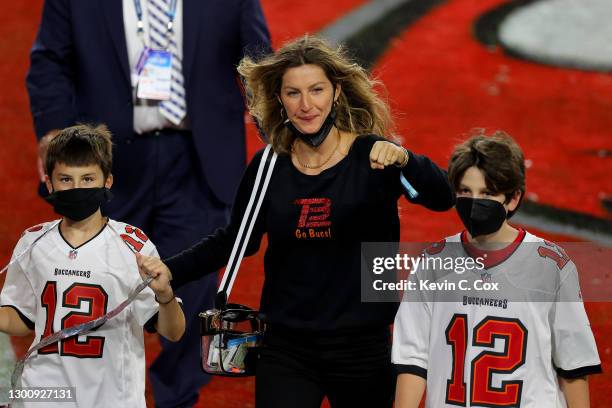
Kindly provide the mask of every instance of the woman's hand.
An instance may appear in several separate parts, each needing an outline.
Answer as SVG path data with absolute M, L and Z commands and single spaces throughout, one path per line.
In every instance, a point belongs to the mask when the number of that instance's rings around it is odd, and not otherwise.
M 377 141 L 373 146 L 369 156 L 371 169 L 383 169 L 389 165 L 393 165 L 402 168 L 408 163 L 409 157 L 406 149 L 393 143 L 386 141 Z

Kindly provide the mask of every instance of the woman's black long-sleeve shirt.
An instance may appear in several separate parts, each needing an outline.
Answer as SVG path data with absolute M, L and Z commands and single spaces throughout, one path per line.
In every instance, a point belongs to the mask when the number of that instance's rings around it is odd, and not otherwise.
M 436 211 L 448 210 L 454 203 L 454 194 L 445 172 L 425 157 L 411 153 L 408 163 L 403 169 L 391 166 L 381 170 L 370 169 L 369 154 L 375 141 L 386 139 L 372 135 L 364 135 L 355 140 L 347 156 L 334 166 L 316 175 L 306 175 L 296 169 L 288 155 L 279 156 L 245 254 L 251 255 L 258 251 L 264 232 L 269 237 L 264 259 L 265 280 L 261 297 L 260 309 L 270 324 L 298 330 L 324 331 L 382 326 L 392 323 L 397 307 L 397 303 L 366 303 L 361 301 L 361 242 L 398 242 L 400 234 L 397 200 L 405 192 L 400 180 L 400 171 L 419 194 L 415 199 L 407 198 L 412 202 Z M 203 275 L 215 272 L 227 263 L 251 192 L 263 151 L 259 151 L 246 169 L 236 196 L 229 224 L 185 251 L 165 261 L 173 275 L 173 286 L 178 287 Z

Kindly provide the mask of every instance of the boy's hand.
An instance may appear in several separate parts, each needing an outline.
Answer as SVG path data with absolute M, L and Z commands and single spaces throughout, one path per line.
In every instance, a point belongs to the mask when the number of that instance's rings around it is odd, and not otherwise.
M 405 149 L 402 147 L 390 142 L 384 141 L 377 141 L 373 146 L 369 156 L 371 169 L 383 169 L 391 164 L 399 167 L 403 167 L 407 164 L 409 157 Z
M 169 303 L 174 297 L 173 291 L 170 285 L 170 281 L 172 278 L 169 268 L 157 257 L 146 256 L 136 253 L 136 259 L 141 277 L 144 281 L 149 276 L 154 278 L 148 286 L 155 292 L 156 300 L 161 304 Z

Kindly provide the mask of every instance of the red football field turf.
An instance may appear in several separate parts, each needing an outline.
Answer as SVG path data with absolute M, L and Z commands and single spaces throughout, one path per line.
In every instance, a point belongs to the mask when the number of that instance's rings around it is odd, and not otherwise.
M 497 49 L 488 49 L 474 39 L 471 25 L 481 14 L 505 2 L 498 0 L 463 0 L 449 2 L 436 8 L 396 39 L 375 67 L 376 72 L 386 85 L 392 104 L 399 113 L 397 123 L 407 147 L 427 153 L 444 165 L 454 145 L 472 128 L 503 129 L 512 135 L 522 146 L 530 166 L 527 173 L 527 196 L 559 208 L 583 212 L 610 219 L 600 203 L 602 196 L 612 197 L 610 178 L 612 171 L 612 159 L 609 154 L 612 149 L 612 78 L 610 74 L 584 72 L 545 66 L 510 58 Z M 606 158 L 598 156 L 599 151 L 608 151 Z
M 456 0 L 437 8 L 395 41 L 375 69 L 386 85 L 398 117 L 398 133 L 404 137 L 406 146 L 429 155 L 441 165 L 445 164 L 453 144 L 471 127 L 503 128 L 516 137 L 523 146 L 532 165 L 528 173 L 528 189 L 544 203 L 605 216 L 597 198 L 601 193 L 609 194 L 610 159 L 599 159 L 586 153 L 592 150 L 610 149 L 612 79 L 607 75 L 557 69 L 509 59 L 495 50 L 487 50 L 474 41 L 470 33 L 470 24 L 477 15 L 502 2 L 495 0 Z M 36 195 L 35 147 L 24 85 L 28 51 L 36 31 L 42 2 L 38 0 L 6 3 L 0 18 L 0 48 L 8 57 L 0 67 L 4 86 L 0 98 L 0 132 L 3 136 L 3 145 L 0 151 L 0 262 L 6 262 L 21 231 L 28 226 L 56 217 Z M 275 46 L 306 31 L 315 32 L 363 1 L 344 0 L 317 4 L 291 2 L 287 0 L 262 0 Z M 434 214 L 402 202 L 402 241 L 434 241 L 459 229 L 459 224 L 454 213 Z M 215 378 L 202 392 L 199 407 L 253 407 L 252 381 Z M 609 303 L 594 303 L 587 306 L 605 370 L 611 367 L 612 308 Z M 261 253 L 245 262 L 234 291 L 236 302 L 257 306 L 262 279 Z M 607 396 L 612 388 L 612 376 L 605 374 L 591 380 L 592 407 L 607 407 Z M 158 350 L 156 335 L 146 337 L 148 363 Z M 23 353 L 32 339 L 20 339 L 13 342 L 18 353 Z M 253 153 L 258 146 L 252 126 L 249 130 L 249 153 Z M 558 241 L 576 241 L 572 238 L 539 234 Z

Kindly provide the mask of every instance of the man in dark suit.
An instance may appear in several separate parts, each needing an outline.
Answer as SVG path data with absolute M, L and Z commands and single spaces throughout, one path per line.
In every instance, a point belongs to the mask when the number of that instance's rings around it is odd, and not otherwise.
M 80 122 L 106 123 L 114 136 L 114 198 L 104 210 L 111 217 L 139 227 L 149 235 L 163 257 L 168 257 L 191 245 L 227 221 L 228 208 L 245 166 L 244 104 L 235 67 L 244 54 L 256 57 L 271 50 L 268 29 L 258 0 L 46 0 L 37 37 L 31 51 L 31 66 L 27 76 L 27 84 L 41 161 L 46 151 L 46 145 L 56 130 Z M 199 338 L 197 313 L 211 307 L 216 284 L 214 275 L 176 292 L 183 299 L 188 326 L 185 336 L 178 344 L 162 342 L 162 352 L 151 367 L 150 373 L 157 407 L 192 406 L 197 400 L 199 387 L 208 380 L 199 367 Z M 152 50 L 171 61 L 170 68 L 160 74 L 153 86 L 158 93 L 147 92 L 142 77 L 151 69 L 141 57 Z M 139 59 L 146 64 L 137 69 Z

